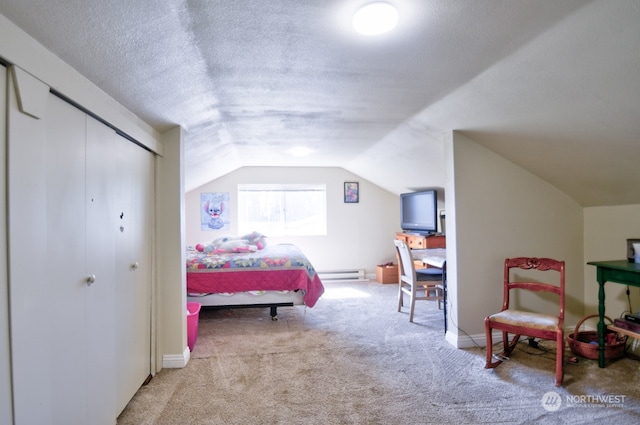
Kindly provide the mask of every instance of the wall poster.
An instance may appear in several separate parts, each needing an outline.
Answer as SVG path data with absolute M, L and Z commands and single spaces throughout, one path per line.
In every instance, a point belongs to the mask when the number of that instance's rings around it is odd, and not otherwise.
M 359 203 L 359 182 L 344 182 L 344 203 Z
M 230 221 L 229 204 L 230 194 L 227 192 L 220 192 L 218 193 L 201 193 L 201 230 L 224 230 L 230 228 Z

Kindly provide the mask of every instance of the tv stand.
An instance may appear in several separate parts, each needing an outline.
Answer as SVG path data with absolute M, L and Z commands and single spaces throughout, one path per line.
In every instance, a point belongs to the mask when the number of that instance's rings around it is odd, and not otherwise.
M 415 232 L 408 231 L 404 231 L 402 232 L 409 235 L 420 236 L 425 236 L 425 237 L 433 235 L 435 233 L 430 232 L 426 232 L 414 231 Z
M 414 232 L 396 232 L 396 239 L 404 241 L 410 249 L 423 249 L 442 248 L 446 248 L 446 239 L 444 235 L 428 234 L 421 234 Z

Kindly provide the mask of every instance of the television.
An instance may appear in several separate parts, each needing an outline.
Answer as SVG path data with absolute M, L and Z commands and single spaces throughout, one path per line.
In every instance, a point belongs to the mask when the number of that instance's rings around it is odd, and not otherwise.
M 426 190 L 423 191 L 400 194 L 401 229 L 407 233 L 430 234 L 437 232 L 437 190 Z

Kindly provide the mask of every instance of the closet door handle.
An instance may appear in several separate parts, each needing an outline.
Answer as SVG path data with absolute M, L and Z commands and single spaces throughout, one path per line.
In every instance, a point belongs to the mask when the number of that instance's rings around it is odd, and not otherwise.
M 96 278 L 97 277 L 93 274 L 91 274 L 91 275 L 87 277 L 86 281 L 89 286 L 90 286 L 95 282 Z
M 136 263 L 132 264 L 131 269 L 134 271 L 138 269 L 139 267 L 139 262 L 134 262 Z

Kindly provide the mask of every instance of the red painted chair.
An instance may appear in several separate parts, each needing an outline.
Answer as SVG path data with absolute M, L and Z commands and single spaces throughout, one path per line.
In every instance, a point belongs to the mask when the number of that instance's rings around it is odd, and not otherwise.
M 521 257 L 505 259 L 504 268 L 503 305 L 501 311 L 485 318 L 485 327 L 487 344 L 486 361 L 485 368 L 494 368 L 501 364 L 504 358 L 510 356 L 520 337 L 523 336 L 556 341 L 556 386 L 561 386 L 563 377 L 564 345 L 564 334 L 563 330 L 565 302 L 565 262 L 547 258 L 536 258 Z M 510 293 L 515 290 L 520 291 L 545 292 L 556 294 L 559 299 L 559 314 L 553 315 L 517 310 L 510 308 Z M 555 271 L 559 273 L 559 284 L 544 283 L 527 281 L 515 281 L 514 275 L 517 269 L 526 270 L 533 269 L 541 271 Z M 503 344 L 504 348 L 502 353 L 494 358 L 493 354 L 492 329 L 502 331 Z M 508 333 L 514 334 L 513 340 L 509 341 Z

